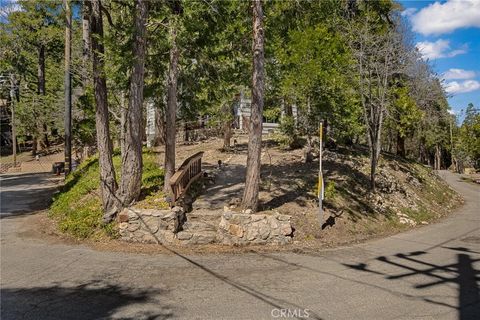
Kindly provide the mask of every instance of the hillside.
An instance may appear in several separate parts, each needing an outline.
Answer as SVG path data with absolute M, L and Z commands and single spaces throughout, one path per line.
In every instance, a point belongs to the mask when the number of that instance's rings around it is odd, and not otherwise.
M 79 239 L 105 239 L 105 237 L 116 238 L 116 225 L 113 223 L 106 225 L 101 224 L 102 213 L 99 185 L 99 166 L 97 157 L 92 157 L 83 162 L 67 179 L 64 185 L 54 197 L 53 202 L 49 211 L 49 216 L 56 222 L 57 226 L 60 231 Z M 155 154 L 151 152 L 143 151 L 144 171 L 142 177 L 142 191 L 141 198 L 147 205 L 152 197 L 161 197 L 162 194 L 160 190 L 163 183 L 163 171 L 157 164 Z M 113 159 L 117 174 L 117 179 L 120 172 L 120 166 L 121 162 L 120 155 L 116 154 Z M 162 203 L 158 205 L 166 205 Z
M 369 193 L 369 160 L 367 150 L 360 148 L 340 148 L 336 150 L 324 152 L 325 205 L 324 223 L 320 229 L 318 219 L 318 203 L 316 197 L 318 162 L 307 164 L 303 163 L 303 150 L 295 150 L 286 152 L 275 146 L 269 152 L 272 163 L 264 166 L 264 186 L 261 195 L 264 210 L 277 210 L 281 213 L 291 214 L 296 231 L 295 237 L 297 241 L 308 243 L 319 242 L 323 245 L 335 245 L 359 241 L 373 237 L 395 233 L 413 227 L 427 224 L 449 213 L 452 208 L 461 203 L 461 198 L 434 172 L 426 166 L 391 155 L 383 154 L 377 173 L 377 193 L 373 194 Z
M 430 169 L 420 164 L 384 154 L 377 175 L 378 193 L 373 195 L 368 192 L 368 155 L 365 150 L 357 148 L 353 149 L 342 148 L 324 153 L 325 193 L 325 214 L 323 227 L 319 227 L 317 199 L 315 195 L 318 169 L 318 162 L 304 163 L 302 150 L 285 150 L 269 139 L 265 144 L 262 160 L 261 210 L 291 215 L 294 228 L 294 246 L 308 247 L 331 246 L 359 241 L 374 237 L 390 234 L 429 223 L 447 214 L 452 208 L 460 203 L 461 199 Z M 101 227 L 101 211 L 98 187 L 98 161 L 94 158 L 82 164 L 77 172 L 68 179 L 63 189 L 55 198 L 50 210 L 50 215 L 58 224 L 60 230 L 76 238 L 109 241 L 117 236 L 115 223 Z M 217 210 L 240 198 L 246 154 L 246 145 L 241 137 L 236 137 L 239 143 L 228 153 L 220 151 L 222 140 L 215 139 L 191 145 L 178 146 L 178 164 L 189 155 L 201 150 L 205 151 L 204 168 L 211 177 L 197 183 L 196 192 L 200 195 L 193 205 L 195 209 L 202 209 L 203 198 L 214 190 L 215 195 L 221 195 L 223 191 L 219 186 L 220 181 L 211 182 L 219 160 L 223 163 L 221 173 L 216 174 L 215 180 L 222 180 L 221 174 L 226 174 L 232 181 L 226 181 L 229 187 L 228 197 L 213 210 Z M 144 152 L 145 170 L 143 176 L 142 200 L 136 205 L 150 208 L 166 208 L 161 189 L 163 181 L 163 173 L 158 164 L 164 158 L 161 150 Z M 120 158 L 116 155 L 115 163 L 118 168 Z

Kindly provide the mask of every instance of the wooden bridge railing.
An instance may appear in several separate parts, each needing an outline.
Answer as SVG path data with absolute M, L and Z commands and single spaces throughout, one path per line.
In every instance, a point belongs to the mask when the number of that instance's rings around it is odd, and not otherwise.
M 201 161 L 204 152 L 198 152 L 185 160 L 179 168 L 171 178 L 170 180 L 170 184 L 172 192 L 172 204 L 174 204 L 186 191 L 189 187 L 197 178 L 201 176 L 202 172 Z

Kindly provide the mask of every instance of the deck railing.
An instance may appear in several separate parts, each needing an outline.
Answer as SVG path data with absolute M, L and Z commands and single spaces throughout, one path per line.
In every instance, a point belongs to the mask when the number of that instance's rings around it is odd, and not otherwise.
M 196 179 L 201 176 L 202 172 L 202 168 L 201 161 L 204 152 L 198 152 L 185 160 L 179 168 L 171 178 L 170 180 L 170 184 L 172 192 L 172 206 L 182 196 Z

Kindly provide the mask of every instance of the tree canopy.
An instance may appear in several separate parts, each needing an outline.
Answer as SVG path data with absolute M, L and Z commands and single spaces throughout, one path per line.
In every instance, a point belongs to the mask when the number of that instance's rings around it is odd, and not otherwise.
M 255 22 L 254 8 L 261 4 L 261 32 L 264 39 L 264 56 L 261 63 L 265 68 L 264 91 L 256 102 L 262 104 L 261 116 L 281 122 L 282 133 L 289 138 L 289 146 L 294 148 L 294 137 L 305 136 L 309 142 L 317 133 L 320 119 L 327 123 L 327 139 L 338 144 L 367 146 L 371 156 L 371 183 L 374 190 L 375 170 L 382 150 L 441 168 L 461 160 L 467 165 L 480 165 L 479 111 L 472 104 L 467 107 L 462 125 L 450 115 L 448 102 L 441 81 L 427 61 L 423 60 L 412 43 L 407 22 L 400 14 L 402 7 L 394 1 L 332 1 L 241 1 L 205 0 L 132 1 L 98 0 L 97 17 L 92 11 L 89 1 L 73 1 L 72 52 L 74 146 L 79 149 L 85 146 L 100 147 L 97 132 L 100 126 L 109 125 L 105 138 L 126 155 L 135 148 L 135 154 L 124 158 L 126 162 L 138 157 L 144 135 L 147 102 L 152 104 L 158 117 L 157 126 L 161 135 L 160 143 L 175 137 L 179 122 L 195 122 L 200 116 L 208 116 L 212 127 L 223 128 L 226 148 L 229 143 L 234 107 L 240 93 L 255 88 L 252 79 L 255 52 L 252 26 Z M 63 64 L 65 13 L 61 1 L 18 1 L 19 9 L 7 13 L 0 22 L 0 72 L 2 76 L 16 75 L 19 98 L 16 106 L 17 132 L 25 141 L 33 141 L 34 149 L 47 147 L 52 139 L 61 142 L 63 130 Z M 106 114 L 103 122 L 98 123 L 98 87 L 93 83 L 92 60 L 97 68 L 97 79 L 105 79 Z M 122 196 L 130 201 L 139 195 L 138 185 L 134 185 L 131 196 Z M 8 90 L 2 87 L 2 98 L 9 99 Z M 98 27 L 98 19 L 102 19 L 101 33 Z M 294 120 L 292 109 L 299 111 Z M 137 20 L 139 11 L 144 20 Z

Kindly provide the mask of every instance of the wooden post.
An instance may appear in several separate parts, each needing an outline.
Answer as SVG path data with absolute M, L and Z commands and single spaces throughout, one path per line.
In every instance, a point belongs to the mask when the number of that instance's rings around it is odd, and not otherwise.
M 322 165 L 322 161 L 323 133 L 323 120 L 320 121 L 319 132 L 319 162 L 318 183 L 318 189 L 319 211 L 319 219 L 320 227 L 322 227 L 323 223 L 323 212 L 322 203 L 324 195 L 324 185 L 323 180 Z

